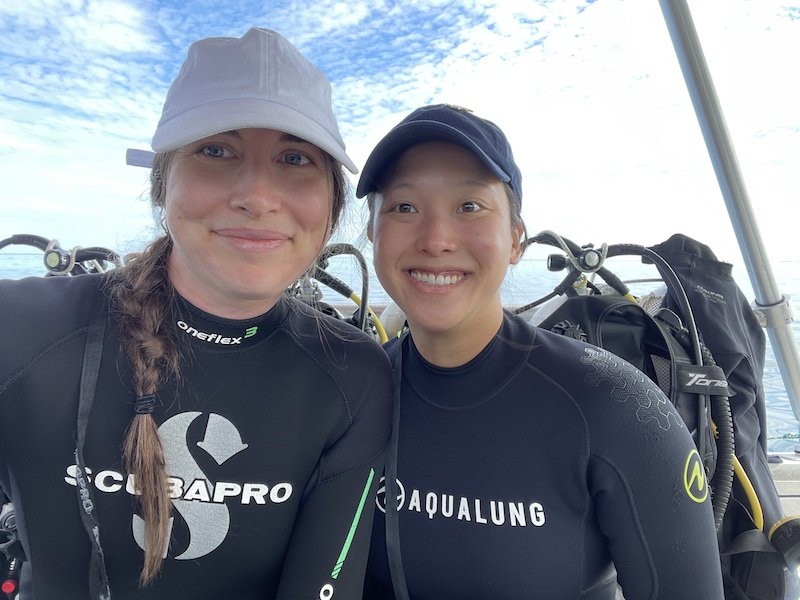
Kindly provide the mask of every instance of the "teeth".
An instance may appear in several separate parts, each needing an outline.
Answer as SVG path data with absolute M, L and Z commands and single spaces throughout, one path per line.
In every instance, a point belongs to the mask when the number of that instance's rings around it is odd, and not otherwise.
M 430 285 L 447 286 L 452 285 L 462 280 L 464 277 L 463 273 L 449 275 L 437 274 L 423 272 L 412 270 L 410 273 L 414 280 Z

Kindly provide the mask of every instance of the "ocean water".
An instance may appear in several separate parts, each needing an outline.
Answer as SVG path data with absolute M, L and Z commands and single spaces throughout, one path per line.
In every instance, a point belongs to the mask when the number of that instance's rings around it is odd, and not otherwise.
M 769 450 L 774 452 L 800 450 L 800 426 L 793 413 L 774 354 L 768 339 L 766 353 L 764 380 L 767 409 Z M 564 273 L 547 271 L 544 258 L 526 258 L 511 269 L 502 289 L 503 301 L 509 305 L 524 305 L 542 297 L 551 291 L 562 280 Z M 795 341 L 800 347 L 800 261 L 781 261 L 771 265 L 782 294 L 789 297 L 796 317 L 792 325 Z M 0 279 L 5 278 L 17 279 L 28 276 L 39 276 L 45 273 L 41 254 L 11 252 L 7 248 L 0 252 Z M 655 268 L 625 256 L 607 261 L 606 267 L 625 281 L 657 277 Z M 362 297 L 361 275 L 357 262 L 346 257 L 331 258 L 328 269 L 331 273 L 346 283 Z M 369 304 L 376 307 L 388 304 L 390 300 L 375 277 L 370 273 L 368 296 Z M 734 267 L 733 275 L 740 288 L 751 301 L 754 297 L 747 274 L 743 267 Z M 658 287 L 658 283 L 641 282 L 630 285 L 635 294 L 643 294 Z M 335 292 L 323 286 L 325 300 L 332 303 L 348 302 Z

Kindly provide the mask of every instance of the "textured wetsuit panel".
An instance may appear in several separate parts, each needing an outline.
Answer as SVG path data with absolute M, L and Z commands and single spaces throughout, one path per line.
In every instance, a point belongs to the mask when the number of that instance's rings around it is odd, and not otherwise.
M 260 318 L 243 321 L 221 320 L 182 302 L 170 327 L 182 354 L 182 384 L 167 381 L 158 392 L 160 403 L 153 412 L 165 450 L 173 503 L 171 538 L 164 569 L 147 593 L 147 598 L 318 598 L 324 586 L 332 586 L 338 599 L 359 595 L 371 526 L 371 501 L 356 521 L 360 501 L 368 487 L 375 491 L 390 427 L 390 375 L 387 357 L 377 344 L 352 327 L 333 320 L 316 321 L 305 306 L 286 299 Z M 0 283 L 0 310 L 6 342 L 0 352 L 0 484 L 13 499 L 32 574 L 35 599 L 87 598 L 89 542 L 81 524 L 74 477 L 76 416 L 81 365 L 89 312 L 104 280 L 89 275 L 62 279 L 35 279 Z M 96 506 L 113 598 L 127 598 L 137 594 L 137 579 L 144 555 L 139 545 L 144 529 L 134 501 L 135 478 L 122 467 L 121 445 L 132 416 L 130 366 L 122 354 L 113 318 L 109 322 L 84 453 Z

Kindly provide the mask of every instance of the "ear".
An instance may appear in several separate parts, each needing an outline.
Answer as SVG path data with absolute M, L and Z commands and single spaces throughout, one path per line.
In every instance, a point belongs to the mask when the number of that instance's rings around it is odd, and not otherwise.
M 524 228 L 520 225 L 514 225 L 512 228 L 512 245 L 509 263 L 513 265 L 517 264 L 521 260 L 522 254 L 522 237 L 524 233 Z

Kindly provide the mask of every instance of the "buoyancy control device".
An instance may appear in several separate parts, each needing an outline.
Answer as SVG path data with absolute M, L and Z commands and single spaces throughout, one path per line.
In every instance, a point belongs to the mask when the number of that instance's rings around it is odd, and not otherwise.
M 531 321 L 538 326 L 603 347 L 633 364 L 656 382 L 679 411 L 693 437 L 708 472 L 727 600 L 783 600 L 785 592 L 785 571 L 800 566 L 800 518 L 785 516 L 767 464 L 765 402 L 762 385 L 766 338 L 751 307 L 732 278 L 731 265 L 718 260 L 708 247 L 679 233 L 651 248 L 636 245 L 582 246 L 546 230 L 529 241 L 559 247 L 563 253 L 549 256 L 548 265 L 551 270 L 568 269 L 567 275 L 550 295 L 514 311 L 522 314 L 534 310 Z M 625 283 L 606 268 L 605 259 L 616 256 L 639 256 L 643 262 L 654 264 L 663 283 L 656 298 L 635 298 Z M 600 287 L 587 278 L 594 273 L 605 283 Z

